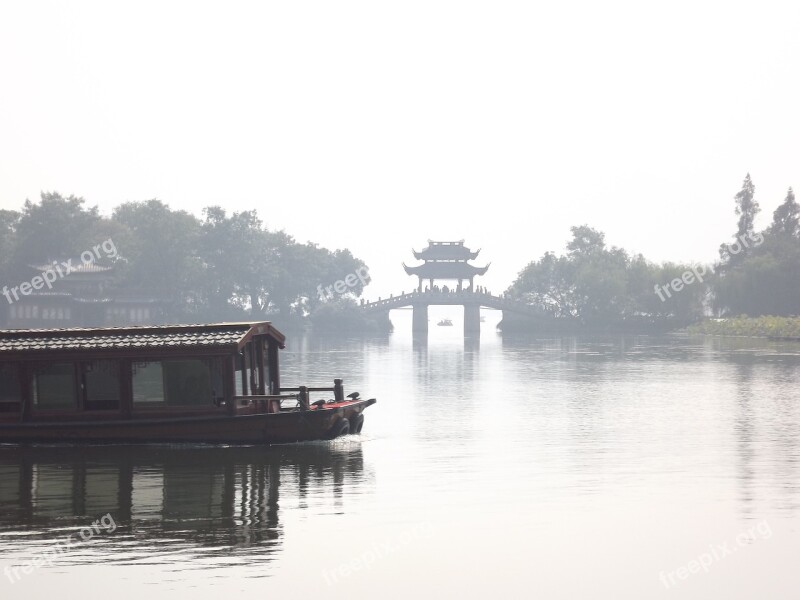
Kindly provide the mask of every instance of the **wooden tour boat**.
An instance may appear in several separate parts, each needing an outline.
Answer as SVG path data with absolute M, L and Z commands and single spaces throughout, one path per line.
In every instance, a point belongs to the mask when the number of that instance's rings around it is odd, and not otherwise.
M 357 392 L 345 397 L 341 379 L 335 379 L 332 387 L 281 387 L 278 354 L 286 338 L 268 322 L 91 329 L 31 330 L 0 330 L 0 442 L 186 442 L 248 444 L 265 444 L 327 439 L 362 431 L 364 410 L 377 400 L 360 398 Z M 326 394 L 328 399 L 311 400 L 311 395 Z

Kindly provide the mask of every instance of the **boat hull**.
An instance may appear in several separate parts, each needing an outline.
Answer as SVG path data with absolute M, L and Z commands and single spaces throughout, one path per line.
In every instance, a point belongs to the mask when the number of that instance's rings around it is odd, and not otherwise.
M 342 432 L 343 419 L 353 422 L 360 418 L 365 408 L 373 404 L 376 400 L 364 400 L 340 404 L 330 408 L 324 407 L 316 410 L 232 415 L 216 415 L 164 418 L 87 421 L 62 421 L 0 423 L 0 443 L 35 442 L 101 443 L 165 443 L 274 444 L 329 439 Z

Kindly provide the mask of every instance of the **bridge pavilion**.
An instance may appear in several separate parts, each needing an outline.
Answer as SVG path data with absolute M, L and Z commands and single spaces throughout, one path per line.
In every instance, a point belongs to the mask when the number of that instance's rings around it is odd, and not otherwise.
M 476 259 L 481 250 L 472 251 L 464 245 L 464 240 L 448 242 L 439 242 L 428 240 L 428 246 L 419 252 L 412 250 L 416 259 L 425 261 L 420 266 L 410 267 L 403 263 L 406 274 L 418 276 L 419 282 L 418 291 L 423 292 L 424 281 L 428 281 L 430 290 L 434 290 L 436 281 L 458 282 L 453 289 L 462 292 L 464 282 L 469 282 L 468 290 L 474 291 L 474 278 L 487 272 L 489 265 L 479 267 L 469 264 L 470 260 Z

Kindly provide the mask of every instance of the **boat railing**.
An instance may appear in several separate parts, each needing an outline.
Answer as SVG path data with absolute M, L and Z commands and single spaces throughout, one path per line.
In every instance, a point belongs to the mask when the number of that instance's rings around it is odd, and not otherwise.
M 310 410 L 310 393 L 333 392 L 335 402 L 343 402 L 345 398 L 344 394 L 343 379 L 335 379 L 333 387 L 311 387 L 307 386 L 289 387 L 280 387 L 280 392 L 298 392 L 298 404 L 301 410 Z
M 258 411 L 271 412 L 277 412 L 280 408 L 283 401 L 291 400 L 299 403 L 299 394 L 279 394 L 277 395 L 261 395 L 235 396 L 234 400 L 237 406 L 249 406 L 253 405 Z
M 313 386 L 282 387 L 278 390 L 280 394 L 235 396 L 234 400 L 237 406 L 254 406 L 258 410 L 270 412 L 276 412 L 282 408 L 284 401 L 290 400 L 296 403 L 295 407 L 301 410 L 310 410 L 311 406 L 310 394 L 315 393 L 332 393 L 335 402 L 345 402 L 343 379 L 334 379 L 334 386 L 326 387 Z

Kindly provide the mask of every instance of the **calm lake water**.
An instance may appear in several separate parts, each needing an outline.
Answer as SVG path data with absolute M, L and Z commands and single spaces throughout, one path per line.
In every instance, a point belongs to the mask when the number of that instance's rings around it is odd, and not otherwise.
M 336 376 L 344 376 L 346 390 L 379 399 L 367 412 L 363 434 L 328 442 L 265 448 L 0 446 L 0 598 L 217 598 L 243 593 L 262 598 L 727 598 L 796 598 L 800 587 L 800 401 L 800 344 L 748 339 L 691 338 L 674 336 L 501 339 L 494 331 L 490 313 L 479 344 L 463 341 L 457 312 L 450 311 L 455 327 L 432 327 L 426 344 L 413 343 L 408 312 L 392 315 L 398 332 L 382 339 L 291 338 L 283 357 L 284 382 L 327 384 Z M 72 545 L 43 564 L 32 564 L 70 539 Z

